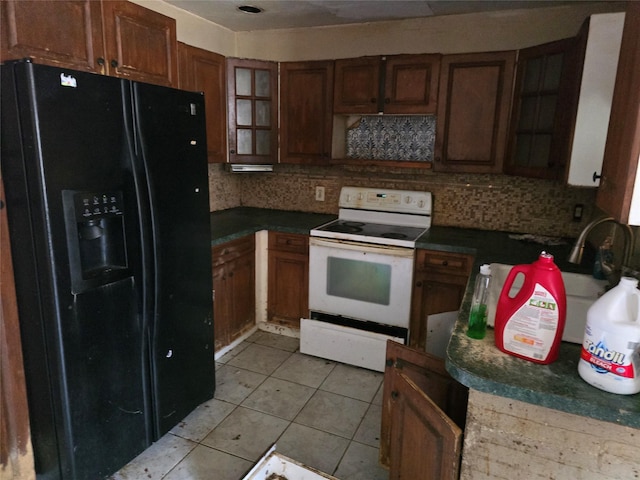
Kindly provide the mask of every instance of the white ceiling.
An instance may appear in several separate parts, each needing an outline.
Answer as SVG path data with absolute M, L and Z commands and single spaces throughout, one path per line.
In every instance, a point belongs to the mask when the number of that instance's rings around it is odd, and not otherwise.
M 461 0 L 166 0 L 168 3 L 234 31 L 246 31 L 272 29 L 299 28 L 369 22 L 431 16 L 556 6 L 567 4 L 584 3 L 577 0 L 545 0 L 541 1 L 527 0 L 499 0 L 495 1 L 473 0 L 469 1 Z M 262 12 L 258 14 L 250 14 L 239 11 L 237 7 L 247 5 L 262 8 Z

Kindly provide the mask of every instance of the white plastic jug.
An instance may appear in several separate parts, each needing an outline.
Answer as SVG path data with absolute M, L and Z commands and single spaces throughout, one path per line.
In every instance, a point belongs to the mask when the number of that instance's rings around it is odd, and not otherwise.
M 598 388 L 612 393 L 623 394 L 634 394 L 640 392 L 640 292 L 637 288 L 638 280 L 628 277 L 622 277 L 619 284 L 601 297 L 589 308 L 580 358 L 578 365 L 578 373 L 585 381 Z

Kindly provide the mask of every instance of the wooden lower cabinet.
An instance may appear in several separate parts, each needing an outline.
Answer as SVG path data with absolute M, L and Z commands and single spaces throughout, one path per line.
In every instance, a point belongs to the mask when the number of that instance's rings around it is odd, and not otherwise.
M 429 315 L 458 310 L 464 296 L 473 263 L 473 257 L 469 255 L 420 249 L 416 253 L 410 324 L 410 333 L 409 346 L 423 350 L 425 349 L 428 330 Z
M 267 321 L 295 328 L 300 328 L 300 318 L 308 316 L 308 277 L 309 273 L 308 235 L 274 232 L 269 232 L 268 251 L 268 298 Z
M 388 340 L 384 379 L 381 427 L 380 464 L 389 467 L 389 480 L 409 479 L 454 480 L 458 479 L 462 449 L 462 439 L 466 418 L 468 389 L 450 376 L 445 369 L 444 360 Z
M 214 311 L 214 338 L 216 351 L 228 345 L 255 325 L 255 237 L 251 235 L 246 237 L 214 247 L 212 251 L 213 265 Z

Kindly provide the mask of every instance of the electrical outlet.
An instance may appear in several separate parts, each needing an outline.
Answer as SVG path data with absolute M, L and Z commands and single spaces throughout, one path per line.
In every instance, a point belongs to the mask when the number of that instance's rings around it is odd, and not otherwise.
M 322 186 L 316 186 L 315 189 L 315 197 L 316 201 L 324 201 L 325 199 L 325 188 Z
M 577 204 L 574 206 L 573 215 L 573 221 L 577 222 L 581 222 L 583 214 L 584 210 L 584 205 L 582 204 Z

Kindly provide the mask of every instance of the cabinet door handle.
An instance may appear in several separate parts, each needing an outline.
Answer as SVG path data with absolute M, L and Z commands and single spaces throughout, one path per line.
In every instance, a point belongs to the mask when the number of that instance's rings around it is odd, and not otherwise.
M 416 281 L 416 287 L 422 287 L 423 283 L 422 281 L 418 281 L 417 283 Z
M 234 276 L 234 272 L 230 272 L 228 275 L 229 279 L 230 278 Z
M 594 171 L 593 174 L 592 178 L 594 183 L 603 176 Z
M 377 99 L 374 97 L 373 96 L 370 100 L 371 103 L 377 103 Z
M 235 149 L 230 149 L 230 154 L 235 154 L 236 153 Z
M 396 399 L 399 397 L 399 393 L 396 391 L 392 391 L 391 394 L 391 398 L 395 400 Z
M 448 266 L 448 262 L 447 260 L 443 260 L 442 262 L 442 266 Z
M 105 59 L 101 57 L 97 58 L 97 64 L 101 66 L 104 66 L 105 64 Z
M 110 61 L 110 63 L 113 68 L 117 68 L 118 66 L 118 61 L 114 59 Z

